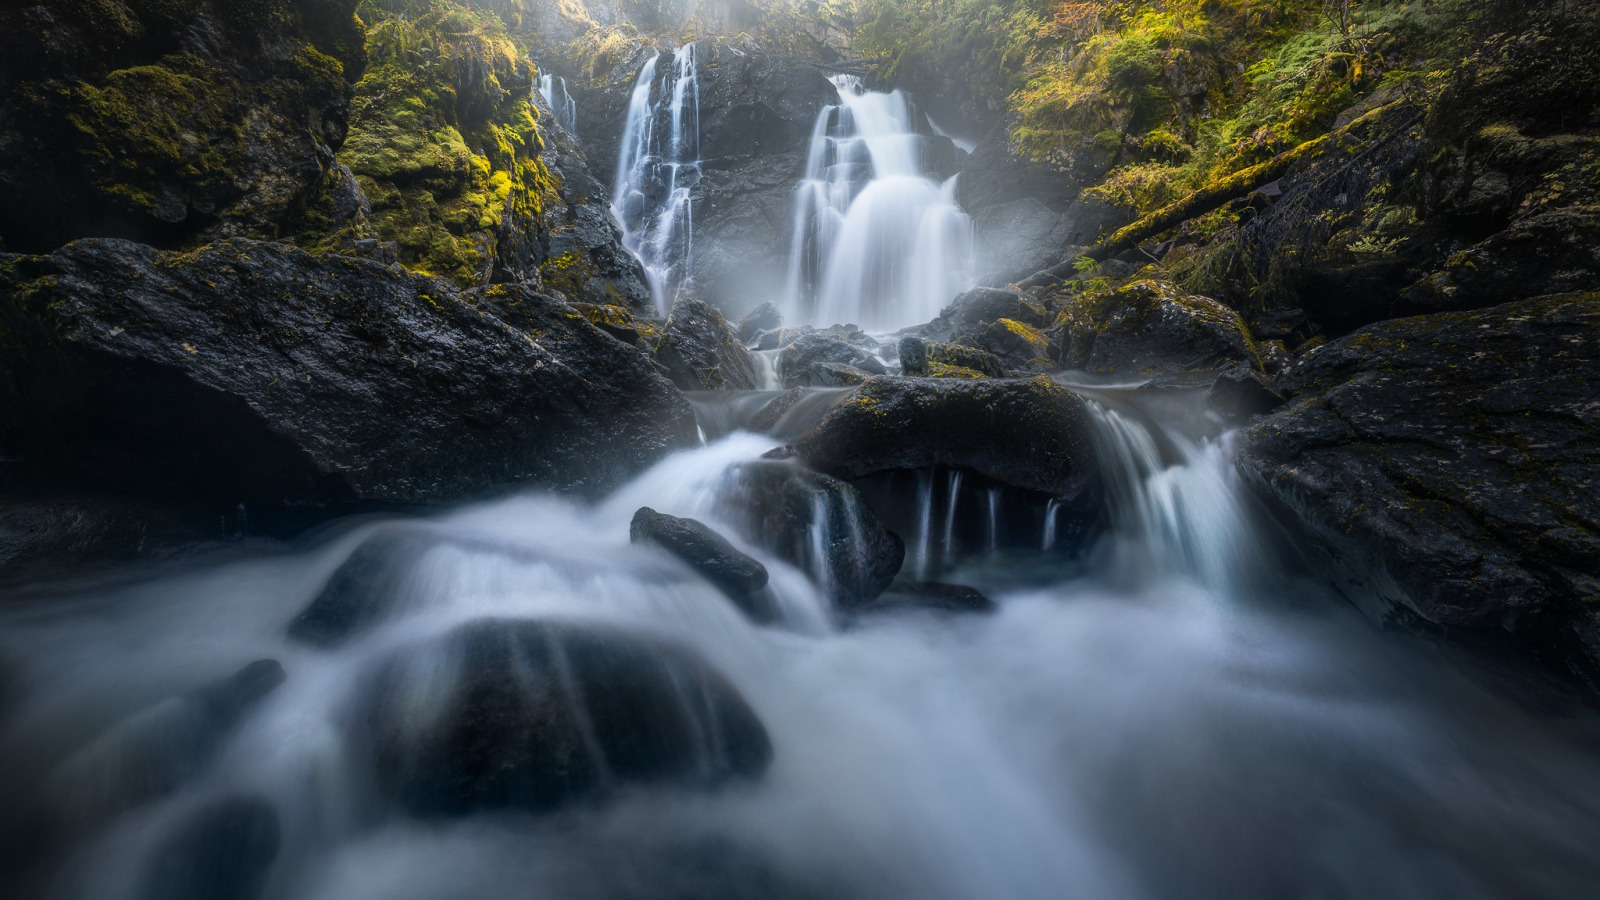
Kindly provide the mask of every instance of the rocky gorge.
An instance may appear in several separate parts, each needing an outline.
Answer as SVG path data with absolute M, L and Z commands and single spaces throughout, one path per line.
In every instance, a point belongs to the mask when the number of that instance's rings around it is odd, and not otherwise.
M 433 897 L 550 891 L 582 896 L 1584 896 L 1600 873 L 1600 507 L 1600 251 L 1592 221 L 1600 193 L 1596 20 L 1567 2 L 979 4 L 484 0 L 38 0 L 0 9 L 0 764 L 0 886 L 20 897 Z

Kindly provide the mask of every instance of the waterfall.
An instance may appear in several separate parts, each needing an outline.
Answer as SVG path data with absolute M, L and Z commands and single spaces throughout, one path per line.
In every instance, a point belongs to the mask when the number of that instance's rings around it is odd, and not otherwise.
M 700 178 L 699 89 L 695 44 L 689 42 L 670 57 L 668 71 L 659 73 L 662 54 L 658 53 L 643 64 L 630 99 L 612 197 L 612 209 L 622 227 L 624 246 L 639 259 L 645 269 L 658 310 L 665 315 L 680 289 L 690 280 L 693 263 L 693 190 Z
M 557 123 L 573 135 L 577 136 L 577 109 L 575 100 L 568 91 L 565 79 L 560 76 L 552 74 L 544 74 L 540 76 L 538 89 L 541 96 L 554 113 Z
M 888 331 L 932 320 L 951 298 L 974 285 L 973 224 L 955 200 L 955 176 L 941 184 L 931 177 L 924 162 L 925 140 L 915 129 L 917 114 L 904 92 L 868 92 L 854 76 L 835 76 L 841 102 L 820 112 L 813 128 L 804 180 L 797 190 L 785 304 L 786 316 L 819 325 L 853 323 L 872 330 Z

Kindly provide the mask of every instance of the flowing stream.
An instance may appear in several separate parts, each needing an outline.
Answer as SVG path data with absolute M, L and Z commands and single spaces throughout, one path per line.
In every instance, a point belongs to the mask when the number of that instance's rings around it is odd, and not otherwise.
M 1052 547 L 1048 515 L 1003 536 L 982 488 L 960 479 L 928 495 L 929 522 L 908 553 L 933 575 L 979 586 L 1000 604 L 988 617 L 911 613 L 843 621 L 806 572 L 747 545 L 769 568 L 778 621 L 755 626 L 720 593 L 666 553 L 629 543 L 629 519 L 641 505 L 718 524 L 740 541 L 723 512 L 730 472 L 779 442 L 738 428 L 753 405 L 742 394 L 699 399 L 712 443 L 667 459 L 594 505 L 530 493 L 414 524 L 449 539 L 416 553 L 395 591 L 405 599 L 379 626 L 332 650 L 286 639 L 288 624 L 367 537 L 394 523 L 359 520 L 296 549 L 183 568 L 131 581 L 59 587 L 13 598 L 0 615 L 7 702 L 0 723 L 5 897 L 170 898 L 163 846 L 197 810 L 226 797 L 255 797 L 277 816 L 258 895 L 275 900 L 558 896 L 584 898 L 1401 898 L 1590 897 L 1600 878 L 1600 756 L 1592 717 L 1531 711 L 1486 689 L 1420 641 L 1381 634 L 1287 565 L 1234 482 L 1225 439 L 1164 427 L 1139 393 L 1096 392 L 1097 438 L 1108 461 L 1110 531 L 1076 553 Z M 773 762 L 761 778 L 708 791 L 636 786 L 547 814 L 497 813 L 421 821 L 374 797 L 372 766 L 347 736 L 365 714 L 358 692 L 381 661 L 482 616 L 551 620 L 661 637 L 692 649 L 741 692 L 770 735 Z M 282 682 L 210 739 L 220 701 L 194 689 L 269 658 L 282 664 Z M 409 714 L 426 719 L 441 699 L 426 679 L 405 695 Z
M 541 96 L 554 113 L 558 123 L 571 134 L 577 136 L 577 108 L 576 101 L 568 91 L 566 80 L 562 76 L 548 73 L 539 76 L 538 89 Z

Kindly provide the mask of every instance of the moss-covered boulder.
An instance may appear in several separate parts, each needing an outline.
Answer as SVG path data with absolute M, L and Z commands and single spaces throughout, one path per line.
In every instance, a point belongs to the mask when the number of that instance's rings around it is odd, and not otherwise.
M 692 411 L 644 352 L 605 335 L 568 304 L 517 285 L 468 289 L 366 260 L 314 256 L 282 244 L 236 240 L 181 254 L 108 239 L 75 243 L 48 257 L 9 257 L 0 273 L 0 413 L 8 477 L 30 484 L 268 506 L 342 501 L 447 502 L 526 482 L 576 489 L 604 489 L 696 437 Z
M 1376 619 L 1448 628 L 1509 631 L 1600 687 L 1600 438 L 1600 295 L 1585 294 L 1526 301 L 1480 311 L 1404 319 L 1370 326 L 1308 354 L 1278 385 L 1292 392 L 1290 404 L 1248 430 L 1238 460 L 1247 481 L 1301 525 L 1327 564 L 1326 570 L 1358 605 Z
M 944 466 L 973 471 L 1006 485 L 1060 497 L 1077 497 L 1096 477 L 1097 467 L 1085 400 L 1048 379 L 1008 380 L 886 377 L 870 379 L 793 445 L 797 456 L 820 471 L 848 480 L 894 470 L 921 470 Z
M 1258 349 L 1238 312 L 1210 298 L 1189 294 L 1167 282 L 1144 280 L 1110 291 L 1085 293 L 1064 298 L 1055 328 L 1058 360 L 1063 367 L 1101 374 L 1157 375 L 1191 371 L 1228 369 L 1241 365 L 1261 367 Z

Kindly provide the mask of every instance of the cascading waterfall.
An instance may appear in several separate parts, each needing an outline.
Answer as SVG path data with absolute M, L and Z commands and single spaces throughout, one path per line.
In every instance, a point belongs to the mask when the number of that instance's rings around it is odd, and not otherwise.
M 658 310 L 665 315 L 682 286 L 690 279 L 693 266 L 693 189 L 700 180 L 699 89 L 695 44 L 688 43 L 671 55 L 667 72 L 657 74 L 663 55 L 658 53 L 643 64 L 630 99 L 612 197 L 612 209 L 622 227 L 624 246 L 639 259 L 645 269 Z
M 555 114 L 557 122 L 571 134 L 577 136 L 577 103 L 567 90 L 567 83 L 563 77 L 547 73 L 540 76 L 538 89 L 542 98 Z
M 941 184 L 930 177 L 925 165 L 925 139 L 915 130 L 915 110 L 904 92 L 866 92 L 857 77 L 840 75 L 833 79 L 842 101 L 818 114 L 810 144 L 805 178 L 798 189 L 784 311 L 791 320 L 820 324 L 857 324 L 870 330 L 889 331 L 933 319 L 948 301 L 974 284 L 973 225 L 954 198 L 957 175 Z

